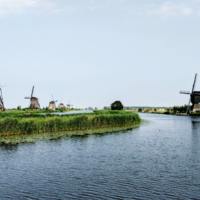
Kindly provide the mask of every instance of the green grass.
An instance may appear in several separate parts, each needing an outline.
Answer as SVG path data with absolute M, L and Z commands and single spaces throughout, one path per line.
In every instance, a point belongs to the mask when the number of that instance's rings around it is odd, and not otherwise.
M 6 139 L 11 138 L 18 136 L 22 138 L 28 136 L 41 137 L 41 134 L 43 138 L 47 137 L 50 139 L 56 137 L 64 136 L 69 135 L 79 135 L 81 132 L 81 135 L 95 133 L 100 133 L 116 131 L 130 129 L 140 124 L 140 118 L 138 114 L 130 112 L 122 111 L 95 111 L 94 113 L 86 114 L 81 114 L 58 116 L 54 116 L 47 113 L 42 113 L 38 111 L 13 111 L 0 113 L 0 143 Z

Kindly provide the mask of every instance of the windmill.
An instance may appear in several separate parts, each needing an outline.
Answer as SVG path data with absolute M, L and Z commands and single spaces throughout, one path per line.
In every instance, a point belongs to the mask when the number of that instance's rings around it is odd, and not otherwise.
M 69 103 L 68 102 L 67 107 L 68 109 L 72 109 L 73 107 L 73 105 Z
M 180 91 L 180 94 L 183 94 L 190 95 L 189 102 L 187 108 L 187 114 L 190 114 L 191 111 L 195 112 L 196 111 L 200 111 L 200 91 L 195 91 L 196 81 L 197 83 L 197 78 L 198 74 L 195 74 L 195 76 L 191 92 L 187 91 Z M 191 104 L 192 102 L 192 106 L 190 106 Z
M 3 100 L 3 95 L 1 87 L 0 90 L 0 111 L 5 111 L 4 101 Z
M 56 104 L 57 100 L 54 100 L 53 96 L 52 95 L 52 99 L 49 103 L 48 109 L 51 110 L 55 111 L 56 109 Z
M 66 105 L 65 107 L 64 103 L 60 103 L 58 106 L 59 109 L 64 110 L 66 109 Z
M 29 97 L 25 97 L 25 99 L 29 99 L 30 100 L 30 104 L 29 108 L 32 109 L 40 109 L 39 99 L 38 98 L 33 96 L 35 87 L 34 86 L 32 87 L 31 96 Z

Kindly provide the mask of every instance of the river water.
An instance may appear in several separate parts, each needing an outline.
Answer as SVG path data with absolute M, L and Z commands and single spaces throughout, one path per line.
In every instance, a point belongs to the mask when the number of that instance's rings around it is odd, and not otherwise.
M 16 146 L 0 146 L 0 200 L 9 199 L 18 200 L 25 199 L 29 200 L 32 199 L 36 200 L 67 199 L 127 199 L 155 200 L 174 199 L 186 200 L 193 199 L 200 200 L 200 119 L 196 118 L 171 116 L 164 115 L 142 114 L 141 117 L 147 120 L 140 128 L 122 133 L 69 138 L 52 141 L 39 141 L 34 144 L 23 144 Z

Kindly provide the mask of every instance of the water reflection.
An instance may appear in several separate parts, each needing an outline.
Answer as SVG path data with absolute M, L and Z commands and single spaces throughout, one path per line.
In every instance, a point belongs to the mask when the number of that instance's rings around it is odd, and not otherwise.
M 199 139 L 200 135 L 200 118 L 194 117 L 196 118 L 192 118 L 191 121 L 192 138 L 192 152 L 196 154 L 197 153 L 200 151 L 199 147 L 200 143 Z
M 196 141 L 197 139 L 198 141 L 200 134 L 200 118 L 192 118 L 191 123 L 192 121 L 191 125 L 192 123 L 192 128 L 191 126 L 192 131 L 192 135 Z
M 0 151 L 16 151 L 17 150 L 19 145 L 18 144 L 12 145 L 2 144 L 4 145 L 0 145 Z
M 197 118 L 193 118 L 191 119 L 192 123 L 192 130 L 195 132 L 199 132 L 200 134 L 200 118 L 199 117 Z

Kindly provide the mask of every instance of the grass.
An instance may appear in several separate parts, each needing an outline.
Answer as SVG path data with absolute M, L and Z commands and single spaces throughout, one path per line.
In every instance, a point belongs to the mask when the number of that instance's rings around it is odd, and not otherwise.
M 133 128 L 140 124 L 140 118 L 138 114 L 130 112 L 124 111 L 107 111 L 104 110 L 100 111 L 95 111 L 94 113 L 84 114 L 67 115 L 61 116 L 54 116 L 48 113 L 42 113 L 38 111 L 11 111 L 0 113 L 0 143 L 9 143 L 9 141 L 21 141 L 32 140 L 29 138 L 46 138 L 50 139 L 64 136 L 81 135 L 85 135 L 95 133 L 99 133 L 112 132 L 124 130 Z

